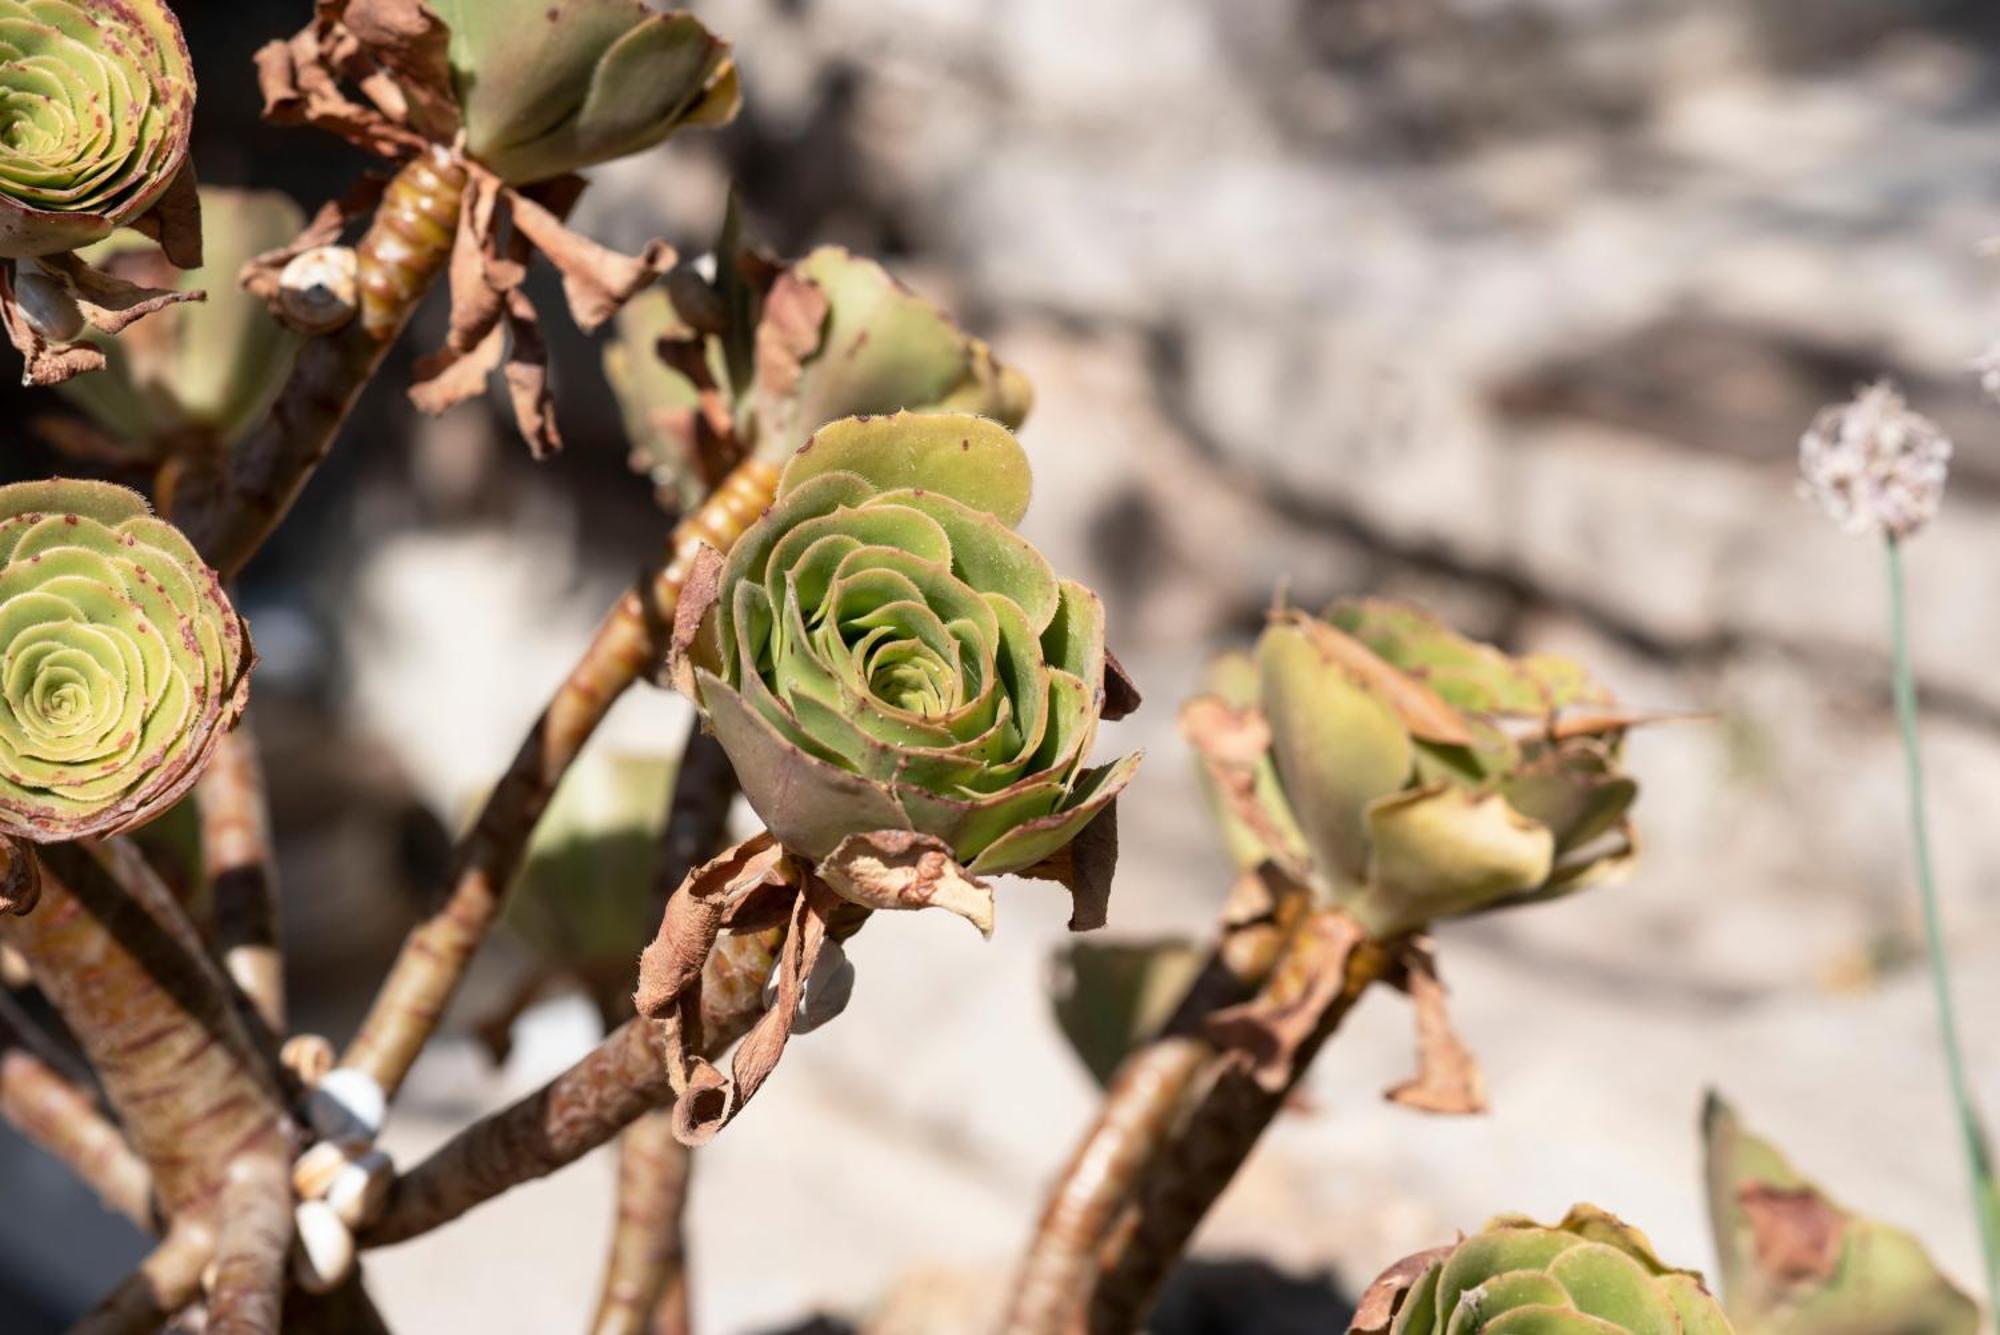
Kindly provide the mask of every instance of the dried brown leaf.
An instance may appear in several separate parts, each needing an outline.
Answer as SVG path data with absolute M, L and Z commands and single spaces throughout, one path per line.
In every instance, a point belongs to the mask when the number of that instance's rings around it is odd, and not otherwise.
M 702 542 L 691 565 L 676 606 L 664 671 L 666 680 L 686 698 L 692 701 L 698 699 L 689 651 L 700 634 L 703 620 L 720 599 L 721 577 L 725 562 L 723 555 L 714 547 Z
M 1232 815 L 1272 854 L 1291 846 L 1294 838 L 1275 819 L 1256 793 L 1258 769 L 1271 749 L 1272 736 L 1268 720 L 1256 706 L 1237 707 L 1215 695 L 1197 695 L 1183 704 L 1178 717 L 1180 731 L 1196 752 L 1216 791 Z M 1296 875 L 1304 872 L 1300 866 L 1286 869 Z
M 1453 1029 L 1448 1012 L 1447 993 L 1438 976 L 1434 952 L 1428 941 L 1418 940 L 1409 944 L 1403 959 L 1401 985 L 1410 996 L 1416 1011 L 1418 1075 L 1387 1090 L 1386 1098 L 1403 1106 L 1443 1115 L 1470 1115 L 1487 1111 L 1482 1074 L 1476 1058 Z
M 1780 1287 L 1830 1279 L 1840 1263 L 1846 1219 L 1813 1187 L 1785 1188 L 1755 1181 L 1738 1189 L 1737 1199 L 1750 1226 L 1757 1267 Z
M 358 41 L 366 58 L 379 64 L 394 80 L 385 80 L 371 73 L 359 81 L 379 110 L 396 121 L 417 121 L 428 134 L 441 139 L 456 131 L 459 117 L 448 61 L 449 30 L 420 0 L 348 0 L 341 11 L 339 21 Z
M 67 288 L 91 325 L 109 334 L 117 334 L 136 321 L 167 306 L 183 302 L 206 300 L 206 292 L 173 290 L 142 285 L 90 266 L 72 252 L 44 257 L 38 261 L 44 271 Z
M 761 887 L 783 883 L 790 878 L 786 855 L 767 832 L 758 833 L 691 871 L 671 896 L 655 940 L 641 956 L 635 1008 L 642 1017 L 663 1018 L 675 1000 L 699 982 L 701 967 L 728 912 L 734 905 Z
M 1219 1047 L 1238 1055 L 1259 1087 L 1273 1093 L 1282 1092 L 1293 1078 L 1298 1052 L 1316 1032 L 1327 1012 L 1342 996 L 1347 986 L 1346 964 L 1364 936 L 1351 919 L 1335 911 L 1321 911 L 1300 922 L 1269 985 L 1253 1000 L 1215 1012 L 1205 1026 L 1209 1039 Z
M 198 269 L 204 261 L 199 193 L 193 162 L 190 158 L 185 161 L 163 193 L 148 210 L 130 224 L 133 229 L 155 241 L 175 268 Z
M 1141 693 L 1114 653 L 1107 649 L 1105 657 L 1104 700 L 1099 715 L 1108 722 L 1124 718 L 1137 710 L 1143 702 Z
M 828 299 L 818 285 L 795 270 L 786 270 L 773 282 L 766 297 L 755 337 L 755 375 L 759 393 L 771 401 L 789 397 L 798 382 L 804 360 L 818 350 L 828 309 Z
M 35 907 L 41 895 L 41 877 L 39 863 L 30 845 L 10 839 L 0 841 L 0 914 L 25 915 Z
M 59 384 L 77 375 L 102 369 L 106 363 L 105 353 L 89 343 L 55 343 L 42 335 L 22 310 L 14 289 L 14 266 L 0 264 L 0 325 L 4 327 L 10 342 L 22 354 L 24 361 L 23 381 L 24 385 L 45 386 Z
M 676 258 L 673 249 L 663 240 L 650 241 L 639 256 L 627 256 L 597 243 L 570 229 L 559 217 L 525 194 L 512 193 L 509 200 L 512 219 L 517 230 L 559 270 L 566 298 L 575 323 L 585 332 L 593 332 L 611 318 L 631 297 L 672 268 Z
M 506 350 L 506 331 L 496 322 L 480 342 L 463 351 L 449 345 L 417 361 L 408 394 L 413 405 L 426 414 L 437 415 L 484 392 L 490 373 L 500 365 Z
M 502 369 L 518 427 L 536 460 L 544 459 L 563 448 L 548 384 L 548 357 L 537 314 L 525 294 L 516 289 L 508 292 L 503 322 L 509 337 L 509 351 Z
M 1457 1248 L 1455 1244 L 1416 1253 L 1397 1262 L 1379 1276 L 1361 1296 L 1348 1330 L 1348 1335 L 1385 1335 L 1409 1290 L 1433 1263 L 1441 1262 Z
M 884 830 L 847 835 L 814 870 L 840 897 L 865 909 L 910 910 L 937 906 L 959 914 L 990 938 L 995 917 L 992 886 L 966 872 L 956 861 L 949 846 L 933 836 L 905 830 Z
M 1072 912 L 1066 928 L 1073 932 L 1094 930 L 1105 925 L 1118 852 L 1117 800 L 1112 801 L 1083 827 L 1071 841 L 1044 860 L 1021 870 L 1018 875 L 1056 882 L 1068 889 L 1072 897 Z
M 360 45 L 336 21 L 324 5 L 312 24 L 288 40 L 268 42 L 254 57 L 265 118 L 276 124 L 306 124 L 328 131 L 369 152 L 394 160 L 425 148 L 428 140 L 378 108 L 352 99 L 340 87 L 342 58 L 351 59 Z

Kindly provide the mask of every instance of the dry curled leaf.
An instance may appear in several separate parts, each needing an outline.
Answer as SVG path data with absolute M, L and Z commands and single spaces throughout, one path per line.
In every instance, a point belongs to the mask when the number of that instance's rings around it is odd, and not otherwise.
M 1259 1087 L 1276 1094 L 1290 1085 L 1301 1048 L 1314 1037 L 1327 1013 L 1348 991 L 1347 964 L 1364 937 L 1353 920 L 1336 911 L 1321 911 L 1300 922 L 1273 977 L 1262 993 L 1248 1002 L 1213 1013 L 1204 1029 L 1216 1046 L 1237 1055 Z
M 1440 1262 L 1456 1250 L 1456 1243 L 1407 1256 L 1382 1273 L 1361 1296 L 1348 1330 L 1348 1335 L 1386 1335 L 1409 1290 L 1434 1262 Z
M 1483 1076 L 1476 1058 L 1453 1029 L 1448 1012 L 1446 992 L 1438 976 L 1434 952 L 1428 941 L 1415 940 L 1405 949 L 1401 985 L 1411 998 L 1416 1012 L 1418 1071 L 1415 1077 L 1391 1087 L 1384 1096 L 1402 1106 L 1443 1115 L 1471 1115 L 1486 1111 Z
M 1142 696 L 1133 680 L 1114 654 L 1107 648 L 1105 657 L 1104 702 L 1099 716 L 1107 721 L 1117 721 L 1135 712 L 1143 702 Z
M 254 57 L 265 118 L 277 124 L 307 124 L 332 133 L 369 152 L 395 160 L 421 150 L 434 138 L 448 138 L 457 118 L 443 66 L 445 35 L 442 24 L 415 0 L 319 0 L 313 21 L 291 38 L 267 43 Z M 356 100 L 342 87 L 350 81 L 367 100 Z
M 664 679 L 687 699 L 696 701 L 697 693 L 689 651 L 700 634 L 703 620 L 719 600 L 724 558 L 717 549 L 706 543 L 701 543 L 691 564 L 676 606 L 664 671 Z
M 30 845 L 10 839 L 0 841 L 0 914 L 24 915 L 34 909 L 41 895 L 41 877 L 39 864 Z
M 788 881 L 789 867 L 785 854 L 767 832 L 760 832 L 691 871 L 671 896 L 655 939 L 641 955 L 635 1007 L 641 1016 L 664 1018 L 676 1001 L 699 981 L 701 968 L 729 911 L 758 888 Z
M 814 870 L 838 896 L 865 909 L 910 910 L 936 906 L 960 915 L 990 938 L 995 915 L 992 886 L 966 872 L 953 857 L 950 847 L 938 838 L 906 830 L 884 830 L 847 835 Z
M 181 167 L 158 200 L 143 214 L 130 223 L 131 228 L 159 244 L 169 263 L 179 269 L 197 269 L 203 265 L 202 226 L 199 193 L 193 162 L 190 157 Z
M 1105 925 L 1108 920 L 1108 905 L 1118 853 L 1117 801 L 1113 800 L 1071 840 L 1048 858 L 1019 871 L 1020 876 L 1057 882 L 1070 891 L 1073 907 L 1066 927 L 1073 932 L 1092 931 Z
M 108 334 L 118 334 L 134 322 L 165 307 L 182 302 L 207 300 L 205 292 L 168 289 L 135 283 L 91 266 L 72 253 L 45 257 L 38 261 L 44 271 L 63 285 L 74 298 L 90 325 Z
M 1737 1199 L 1751 1228 L 1756 1266 L 1780 1286 L 1831 1279 L 1841 1260 L 1845 1223 L 1842 1214 L 1811 1186 L 1787 1189 L 1765 1183 L 1752 1183 L 1738 1190 Z
M 1195 695 L 1182 706 L 1178 718 L 1180 730 L 1190 744 L 1226 810 L 1272 855 L 1295 844 L 1295 837 L 1284 828 L 1258 792 L 1258 769 L 1270 752 L 1273 740 L 1270 726 L 1263 713 L 1254 705 L 1236 706 L 1216 695 Z M 1298 875 L 1304 868 L 1293 866 L 1286 869 Z
M 650 241 L 638 256 L 627 256 L 573 232 L 556 214 L 525 194 L 515 193 L 510 196 L 510 211 L 515 228 L 556 267 L 562 278 L 566 299 L 575 322 L 585 332 L 593 332 L 610 319 L 626 301 L 673 267 L 676 252 L 662 240 Z
M 773 402 L 788 399 L 797 385 L 804 360 L 818 350 L 830 303 L 817 283 L 790 268 L 779 275 L 767 293 L 755 337 L 755 382 L 759 395 Z

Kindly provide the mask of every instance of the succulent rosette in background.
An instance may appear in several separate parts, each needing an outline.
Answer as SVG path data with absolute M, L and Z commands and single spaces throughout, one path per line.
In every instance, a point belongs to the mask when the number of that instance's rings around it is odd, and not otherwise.
M 673 249 L 656 240 L 635 256 L 620 255 L 570 230 L 564 221 L 583 184 L 574 172 L 655 146 L 680 127 L 723 124 L 735 116 L 741 98 L 729 46 L 686 12 L 656 10 L 632 0 L 323 0 L 307 29 L 262 48 L 256 60 L 266 116 L 276 122 L 313 124 L 383 157 L 408 161 L 426 184 L 415 192 L 432 214 L 423 226 L 426 272 L 412 290 L 419 296 L 450 256 L 451 324 L 444 347 L 421 363 L 410 395 L 420 409 L 436 414 L 485 391 L 491 372 L 502 367 L 519 428 L 538 457 L 560 448 L 537 313 L 522 288 L 531 254 L 540 253 L 560 271 L 569 308 L 580 329 L 593 332 L 673 264 Z M 283 261 L 337 239 L 348 218 L 336 207 L 286 249 L 265 256 L 260 288 L 275 291 L 270 275 Z M 364 324 L 375 337 L 389 337 L 409 313 L 407 300 L 394 320 L 371 320 L 364 280 Z M 431 187 L 447 180 L 453 195 L 441 203 Z
M 102 366 L 102 354 L 77 341 L 88 327 L 112 332 L 184 295 L 133 286 L 94 272 L 72 253 L 127 226 L 158 240 L 173 264 L 192 267 L 201 259 L 200 223 L 188 150 L 196 88 L 186 46 L 174 13 L 157 0 L 0 0 L 0 84 L 9 112 L 0 158 L 0 320 L 26 361 L 25 382 L 50 385 Z
M 1254 677 L 1241 662 L 1228 669 L 1229 687 L 1191 702 L 1183 721 L 1204 756 L 1231 844 L 1240 860 L 1265 858 L 1314 886 L 1380 939 L 1412 931 L 1440 919 L 1568 894 L 1625 868 L 1636 851 L 1627 816 L 1638 789 L 1618 763 L 1623 736 L 1632 720 L 1577 664 L 1547 655 L 1516 658 L 1465 638 L 1415 609 L 1380 600 L 1338 603 L 1321 618 L 1287 610 L 1275 614 L 1256 647 Z
M 1502 1216 L 1457 1243 L 1409 1257 L 1389 1269 L 1364 1293 L 1349 1335 L 1458 1335 L 1462 1332 L 1487 1332 L 1491 1335 L 1731 1335 L 1732 1327 L 1696 1272 L 1670 1267 L 1660 1259 L 1643 1233 L 1594 1206 L 1578 1205 L 1556 1226 L 1544 1226 L 1522 1216 Z
M 218 579 L 178 530 L 150 513 L 142 496 L 113 484 L 58 479 L 0 486 L 0 699 L 0 835 L 39 842 L 125 832 L 162 813 L 192 786 L 221 735 L 236 722 L 245 704 L 252 657 L 245 627 L 225 598 Z
M 1930 1335 L 1974 1335 L 1981 1327 L 1979 1307 L 1940 1272 L 1920 1242 L 1908 1232 L 1846 1210 L 1800 1174 L 1774 1145 L 1744 1130 L 1733 1108 L 1711 1093 L 1703 1117 L 1708 1198 L 1724 1305 L 1739 1335 L 1883 1335 L 1886 1331 Z
M 971 877 L 1019 871 L 1064 879 L 1078 895 L 1074 926 L 1101 923 L 1109 847 L 1070 845 L 1105 814 L 1135 771 L 1137 755 L 1095 768 L 1087 763 L 1106 696 L 1105 616 L 1096 594 L 1058 576 L 1014 527 L 1028 507 L 1030 476 L 1025 454 L 1005 426 L 971 414 L 901 414 L 843 420 L 822 428 L 785 468 L 772 509 L 740 539 L 720 571 L 692 658 L 694 690 L 756 811 L 789 854 L 812 861 L 835 890 L 870 903 L 859 869 L 923 859 Z M 952 906 L 990 927 L 990 892 L 981 889 Z
M 1024 375 L 997 360 L 987 344 L 963 331 L 945 312 L 895 279 L 881 265 L 837 247 L 822 247 L 786 268 L 735 248 L 731 226 L 716 253 L 714 276 L 705 280 L 686 265 L 626 307 L 605 357 L 605 369 L 624 412 L 635 468 L 650 474 L 665 501 L 684 507 L 697 500 L 752 449 L 782 462 L 818 427 L 842 417 L 899 411 L 963 411 L 1018 429 L 1032 406 L 1032 390 Z
M 85 257 L 109 273 L 146 285 L 207 290 L 208 300 L 170 309 L 114 338 L 94 338 L 109 360 L 103 373 L 68 382 L 60 392 L 89 416 L 105 438 L 96 449 L 117 458 L 155 460 L 179 453 L 223 454 L 262 420 L 287 377 L 302 339 L 277 321 L 262 302 L 236 286 L 235 275 L 249 259 L 287 243 L 305 223 L 301 211 L 286 195 L 273 192 L 203 186 L 200 193 L 206 236 L 204 265 L 175 275 L 153 248 L 130 236 L 114 237 L 85 252 Z M 53 431 L 61 444 L 75 440 L 75 433 Z

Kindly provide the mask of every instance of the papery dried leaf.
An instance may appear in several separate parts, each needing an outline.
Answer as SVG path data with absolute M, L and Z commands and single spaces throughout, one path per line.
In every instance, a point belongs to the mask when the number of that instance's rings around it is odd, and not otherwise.
M 1402 962 L 1401 986 L 1410 996 L 1416 1011 L 1418 1074 L 1386 1091 L 1387 1099 L 1410 1108 L 1445 1115 L 1471 1115 L 1486 1111 L 1482 1072 L 1474 1055 L 1453 1029 L 1448 1012 L 1447 995 L 1437 973 L 1434 949 L 1428 941 L 1416 940 L 1406 948 Z
M 625 302 L 674 266 L 676 252 L 663 240 L 650 241 L 639 256 L 626 256 L 574 232 L 551 212 L 525 194 L 512 193 L 509 203 L 514 225 L 560 272 L 567 301 L 576 324 L 586 333 L 595 331 L 611 318 Z
M 450 308 L 447 347 L 467 351 L 483 342 L 500 321 L 507 293 L 525 280 L 525 267 L 501 257 L 497 224 L 502 188 L 496 177 L 472 164 L 467 164 L 467 182 L 461 198 L 460 216 L 447 269 Z
M 789 396 L 798 383 L 804 360 L 818 350 L 830 303 L 819 285 L 792 268 L 780 274 L 767 292 L 755 337 L 755 375 L 760 394 L 772 400 Z
M 1747 1184 L 1737 1192 L 1737 1200 L 1752 1231 L 1755 1261 L 1764 1274 L 1781 1285 L 1826 1281 L 1837 1271 L 1842 1252 L 1846 1222 L 1842 1214 L 1821 1193 L 1809 1186 L 1787 1189 L 1760 1182 Z
M 367 55 L 393 76 L 392 90 L 377 94 L 372 80 L 365 86 L 376 106 L 397 120 L 417 119 L 430 134 L 445 138 L 457 129 L 459 119 L 447 56 L 450 36 L 447 26 L 419 0 L 347 0 L 339 20 L 359 40 Z
M 884 830 L 847 835 L 814 870 L 843 899 L 867 909 L 906 910 L 940 907 L 960 915 L 990 938 L 995 906 L 991 886 L 966 872 L 956 861 L 949 846 L 937 838 L 907 830 Z
M 718 550 L 702 542 L 691 564 L 676 605 L 664 672 L 665 679 L 690 702 L 697 700 L 698 696 L 688 651 L 700 635 L 703 620 L 719 600 L 724 558 Z
M 158 200 L 143 214 L 129 224 L 134 230 L 156 242 L 172 265 L 181 269 L 197 269 L 203 265 L 203 249 L 200 194 L 193 163 L 190 158 L 181 167 Z
M 0 914 L 23 915 L 33 910 L 40 898 L 42 885 L 39 863 L 31 847 L 14 839 L 0 840 Z
M 509 336 L 509 350 L 503 370 L 518 429 L 529 445 L 533 458 L 544 459 L 563 448 L 548 384 L 548 357 L 537 314 L 526 296 L 517 289 L 508 293 L 503 322 Z
M 1018 875 L 1060 883 L 1071 892 L 1073 909 L 1066 928 L 1074 933 L 1102 928 L 1108 920 L 1108 905 L 1118 853 L 1117 803 L 1113 800 L 1068 843 L 1047 859 L 1020 870 Z
M 1348 1329 L 1348 1335 L 1383 1335 L 1390 1330 L 1393 1319 L 1410 1289 L 1434 1263 L 1440 1263 L 1456 1249 L 1456 1243 L 1416 1253 L 1399 1261 L 1381 1274 L 1361 1296 Z
M 45 257 L 39 261 L 44 271 L 67 288 L 91 325 L 109 334 L 118 334 L 137 320 L 178 302 L 206 300 L 205 291 L 180 291 L 137 284 L 93 267 L 72 253 Z
M 1104 702 L 1099 716 L 1107 721 L 1117 721 L 1135 712 L 1143 702 L 1141 693 L 1114 653 L 1107 648 L 1105 655 Z
M 642 1017 L 662 1018 L 682 994 L 699 981 L 701 968 L 727 913 L 735 904 L 763 886 L 785 883 L 789 872 L 785 854 L 766 831 L 758 833 L 691 871 L 669 900 L 656 939 L 641 956 L 635 1008 Z
M 22 309 L 14 287 L 14 265 L 0 265 L 0 326 L 4 326 L 9 340 L 24 358 L 23 385 L 52 386 L 84 373 L 100 370 L 107 364 L 105 354 L 91 343 L 55 342 L 42 335 Z
M 1227 810 L 1260 844 L 1259 855 L 1290 860 L 1298 838 L 1280 822 L 1278 815 L 1267 807 L 1259 792 L 1258 769 L 1270 752 L 1273 738 L 1268 721 L 1256 706 L 1237 707 L 1214 695 L 1197 695 L 1184 703 L 1178 715 L 1180 730 L 1195 751 L 1214 788 Z M 1289 868 L 1295 875 L 1303 873 L 1302 865 Z
M 329 21 L 323 16 L 289 40 L 267 42 L 254 56 L 265 119 L 279 125 L 305 124 L 328 131 L 369 152 L 395 160 L 424 149 L 429 142 L 376 107 L 354 100 L 340 89 L 340 74 L 323 30 Z
M 1293 1077 L 1300 1048 L 1315 1034 L 1329 1007 L 1342 996 L 1347 986 L 1346 964 L 1364 936 L 1354 921 L 1337 912 L 1319 912 L 1300 923 L 1277 972 L 1263 993 L 1246 1003 L 1215 1012 L 1204 1027 L 1212 1043 L 1237 1055 L 1261 1089 L 1274 1093 L 1284 1090 Z
M 672 1112 L 672 1130 L 680 1142 L 694 1148 L 708 1143 L 750 1100 L 773 1071 L 798 1023 L 801 996 L 826 944 L 829 915 L 837 910 L 840 901 L 824 886 L 809 876 L 797 897 L 791 921 L 774 973 L 776 995 L 767 1009 L 735 1049 L 727 1079 L 707 1060 L 697 1057 L 688 1062 L 687 1079 Z M 668 1027 L 670 1051 L 673 1029 Z
M 490 375 L 501 363 L 506 351 L 506 330 L 496 322 L 478 343 L 462 351 L 449 345 L 417 361 L 408 393 L 411 403 L 427 415 L 438 415 L 484 392 Z

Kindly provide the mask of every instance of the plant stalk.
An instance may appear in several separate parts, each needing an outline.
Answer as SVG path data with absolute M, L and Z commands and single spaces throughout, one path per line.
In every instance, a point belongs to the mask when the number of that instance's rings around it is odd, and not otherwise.
M 1892 691 L 1902 744 L 1915 875 L 1922 913 L 1939 1033 L 1967 1166 L 1986 1277 L 1989 1321 L 2000 1320 L 1992 1305 L 2000 1303 L 2000 1187 L 1996 1187 L 1992 1158 L 1964 1063 L 1940 906 L 1936 889 L 1929 838 L 1927 805 L 1920 753 L 1918 700 L 1910 653 L 1905 580 L 1900 541 L 1891 535 L 1885 541 L 1891 623 Z
M 654 1110 L 638 1118 L 620 1136 L 616 1223 L 593 1329 L 595 1335 L 689 1335 L 686 1244 L 682 1225 L 693 1153 L 675 1139 L 669 1110 Z
M 285 1033 L 285 999 L 277 888 L 264 776 L 247 719 L 223 737 L 195 790 L 200 817 L 203 860 L 214 903 L 216 950 L 226 972 L 248 998 L 271 1035 Z

